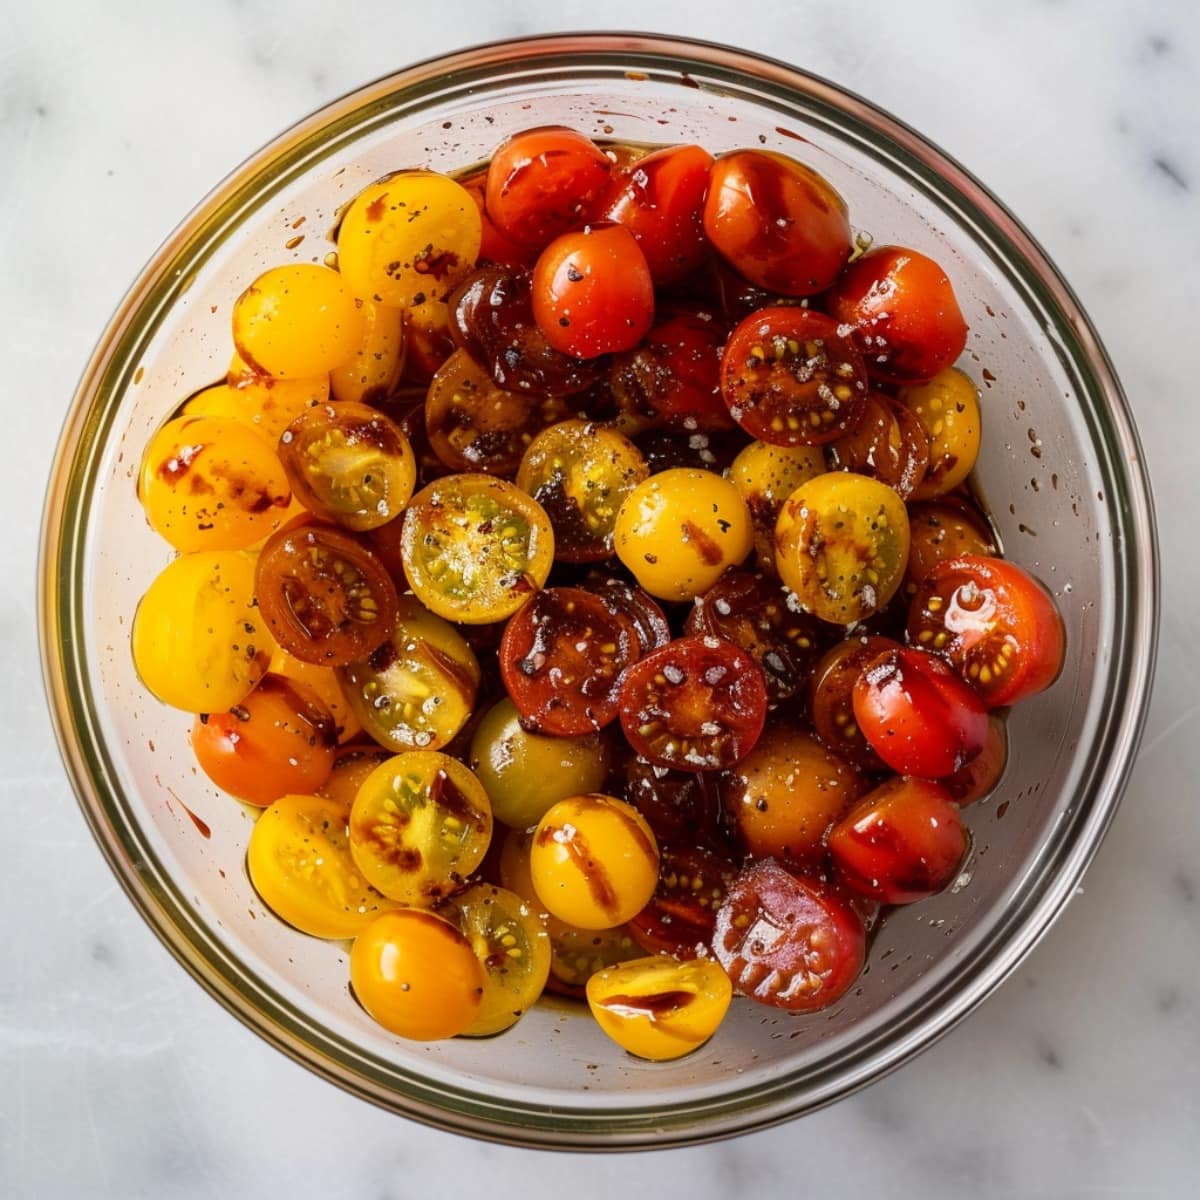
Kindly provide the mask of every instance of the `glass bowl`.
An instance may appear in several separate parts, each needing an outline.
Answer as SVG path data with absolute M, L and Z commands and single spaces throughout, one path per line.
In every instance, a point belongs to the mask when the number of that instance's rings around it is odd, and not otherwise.
M 43 532 L 40 609 L 46 684 L 65 760 L 86 817 L 119 880 L 150 925 L 201 985 L 261 1036 L 331 1081 L 396 1112 L 452 1130 L 530 1146 L 619 1148 L 692 1142 L 754 1129 L 826 1104 L 901 1064 L 962 1018 L 1016 967 L 1073 893 L 1111 818 L 1132 761 L 1149 696 L 1156 630 L 1156 553 L 1151 503 L 1134 427 L 1105 352 L 1073 295 L 1035 242 L 977 181 L 909 128 L 855 96 L 786 65 L 713 46 L 658 37 L 584 34 L 489 45 L 419 65 L 361 89 L 304 120 L 237 170 L 180 225 L 138 278 L 104 333 L 75 396 L 52 472 Z M 800 1019 L 740 1001 L 709 1045 L 675 1064 L 644 1064 L 617 1051 L 583 1010 L 546 1001 L 500 1038 L 414 1045 L 392 1037 L 369 1020 L 349 995 L 346 946 L 308 939 L 269 916 L 251 889 L 242 863 L 252 817 L 195 773 L 186 739 L 190 718 L 154 703 L 136 679 L 129 649 L 129 623 L 141 593 L 171 553 L 145 523 L 135 497 L 135 467 L 148 436 L 182 399 L 226 371 L 231 302 L 258 271 L 285 260 L 323 260 L 339 207 L 376 176 L 404 166 L 458 169 L 484 159 L 504 135 L 551 122 L 634 143 L 698 141 L 712 151 L 757 145 L 794 154 L 826 175 L 849 201 L 855 227 L 932 254 L 950 273 L 971 328 L 966 363 L 984 386 L 986 435 L 977 474 L 1009 556 L 1038 574 L 1055 592 L 1067 623 L 1067 666 L 1055 687 L 1013 711 L 1008 772 L 992 800 L 967 810 L 974 851 L 959 881 L 943 895 L 888 917 L 857 987 L 832 1009 Z

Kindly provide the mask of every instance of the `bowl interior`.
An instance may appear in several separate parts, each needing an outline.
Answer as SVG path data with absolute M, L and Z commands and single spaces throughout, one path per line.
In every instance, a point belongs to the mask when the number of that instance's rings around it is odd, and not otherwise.
M 155 925 L 210 987 L 279 1044 L 344 1083 L 413 1115 L 481 1133 L 534 1141 L 669 1140 L 737 1129 L 827 1100 L 905 1056 L 980 997 L 1028 946 L 1034 909 L 1043 925 L 1101 833 L 1107 815 L 1088 806 L 1104 769 L 1128 606 L 1123 467 L 1110 453 L 1098 385 L 1081 364 L 1074 332 L 995 226 L 973 211 L 957 188 L 815 83 L 806 94 L 710 63 L 629 53 L 463 63 L 454 73 L 377 85 L 285 139 L 269 168 L 253 162 L 209 200 L 174 239 L 108 339 L 72 463 L 71 511 L 59 558 L 62 654 L 90 782 L 83 800 L 112 858 Z M 742 1001 L 706 1048 L 675 1064 L 641 1064 L 622 1053 L 575 1007 L 549 1001 L 500 1038 L 421 1045 L 396 1040 L 365 1017 L 348 992 L 347 947 L 306 938 L 276 921 L 253 894 L 243 865 L 252 814 L 210 787 L 194 766 L 186 738 L 191 718 L 155 704 L 134 674 L 127 636 L 138 598 L 171 554 L 143 520 L 134 489 L 138 458 L 150 434 L 185 397 L 223 375 L 231 353 L 229 324 L 232 301 L 259 271 L 285 261 L 323 261 L 338 208 L 383 172 L 417 165 L 452 171 L 483 160 L 506 133 L 541 124 L 565 124 L 599 137 L 645 142 L 698 142 L 712 151 L 759 146 L 795 155 L 827 176 L 848 200 L 856 229 L 930 253 L 948 269 L 972 330 L 963 364 L 982 387 L 986 435 L 977 474 L 1009 556 L 1038 574 L 1055 593 L 1067 624 L 1067 664 L 1058 684 L 1011 715 L 1009 766 L 994 798 L 967 811 L 974 849 L 961 878 L 946 894 L 888 917 L 856 989 L 830 1011 L 794 1018 Z

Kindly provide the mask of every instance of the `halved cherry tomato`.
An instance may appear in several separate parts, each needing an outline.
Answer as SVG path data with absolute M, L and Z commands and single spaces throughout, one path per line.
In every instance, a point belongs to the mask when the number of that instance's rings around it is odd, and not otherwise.
M 597 573 L 586 578 L 582 585 L 584 589 L 596 593 L 610 610 L 631 620 L 638 637 L 641 655 L 670 642 L 672 636 L 670 626 L 661 608 L 644 590 L 619 578 Z
M 199 765 L 216 785 L 237 798 L 264 807 L 285 794 L 312 794 L 326 782 L 333 765 L 337 736 L 333 717 L 314 693 L 278 675 L 267 674 L 240 704 L 227 711 L 198 716 L 192 728 L 191 743 Z
M 501 232 L 518 243 L 539 247 L 587 217 L 591 206 L 609 182 L 613 163 L 592 141 L 576 131 L 559 125 L 524 130 L 510 137 L 496 149 L 489 164 L 486 187 L 486 211 Z
M 830 469 L 847 471 L 875 478 L 893 488 L 902 499 L 908 499 L 922 482 L 930 461 L 929 442 L 923 426 L 915 414 L 903 404 L 877 393 L 869 393 L 865 401 L 863 414 L 857 427 L 826 447 Z
M 628 227 L 646 256 L 656 288 L 677 284 L 702 266 L 708 256 L 708 244 L 703 225 L 703 211 L 714 157 L 697 145 L 666 147 L 638 158 L 617 174 L 604 198 L 600 216 Z
M 866 374 L 856 347 L 833 319 L 812 310 L 788 306 L 776 306 L 757 311 L 735 327 L 726 344 L 722 358 L 721 385 L 723 399 L 733 419 L 755 439 L 779 445 L 818 445 L 833 441 L 854 428 L 862 416 L 867 390 Z
M 1065 652 L 1065 634 L 1062 618 L 1041 584 L 1016 564 L 1004 560 L 965 556 L 940 562 L 919 585 L 910 609 L 909 638 L 918 646 L 944 655 L 964 680 L 974 688 L 989 707 L 1011 705 L 1050 686 L 1061 669 Z
M 925 476 L 912 495 L 918 500 L 929 500 L 946 495 L 965 481 L 978 457 L 981 441 L 981 414 L 977 387 L 963 371 L 951 367 L 939 372 L 930 382 L 904 387 L 900 393 L 900 400 L 913 414 L 923 427 L 929 443 L 930 460 Z
M 851 233 L 845 201 L 826 179 L 810 168 L 783 154 L 756 150 L 736 150 L 715 160 L 704 211 L 704 229 L 715 248 L 741 275 L 766 290 L 791 296 L 808 296 L 828 288 L 843 267 L 851 251 Z
M 406 355 L 406 309 L 388 307 L 367 299 L 363 304 L 364 334 L 353 358 L 330 373 L 329 388 L 336 401 L 370 404 L 385 401 L 399 384 L 404 371 Z
M 925 898 L 943 889 L 955 878 L 968 846 L 958 807 L 943 786 L 931 780 L 897 776 L 868 794 L 832 828 L 828 839 L 829 850 L 840 877 L 850 887 L 885 904 L 904 904 Z
M 846 268 L 825 298 L 826 308 L 837 320 L 855 327 L 855 337 L 869 374 L 886 382 L 903 383 L 925 381 L 955 362 L 965 347 L 968 329 L 947 275 L 935 261 L 912 249 L 891 246 L 870 249 Z
M 985 518 L 973 505 L 957 496 L 909 505 L 910 547 L 905 582 L 905 590 L 910 596 L 919 584 L 939 562 L 965 555 L 988 557 L 997 554 L 997 547 Z
M 640 645 L 632 622 L 612 611 L 599 597 L 577 588 L 549 588 L 539 592 L 507 622 L 500 648 L 500 669 L 504 684 L 525 721 L 539 732 L 572 738 L 598 730 L 616 718 L 618 681 L 622 671 L 639 657 Z
M 306 692 L 311 692 L 332 717 L 338 743 L 348 743 L 362 731 L 361 724 L 344 696 L 334 668 L 307 663 L 292 656 L 277 643 L 273 648 L 268 669 L 270 673 L 281 677 Z
M 792 874 L 770 858 L 744 869 L 731 885 L 717 918 L 713 947 L 718 962 L 725 968 L 737 992 L 765 1004 L 792 1011 L 811 1011 L 831 1005 L 851 987 L 863 967 L 867 940 L 861 920 L 830 886 Z
M 1002 715 L 992 712 L 988 718 L 988 735 L 983 749 L 980 754 L 954 774 L 939 780 L 957 804 L 963 807 L 986 797 L 994 791 L 1004 772 L 1007 762 L 1008 745 L 1006 721 Z
M 416 386 L 426 387 L 439 367 L 449 358 L 456 346 L 452 328 L 450 303 L 444 299 L 428 299 L 406 310 L 406 357 L 404 378 Z
M 865 738 L 857 723 L 853 708 L 853 689 L 862 671 L 869 663 L 887 652 L 901 649 L 899 643 L 887 637 L 860 635 L 840 642 L 833 646 L 816 665 L 809 680 L 809 710 L 815 731 L 822 742 L 841 758 L 866 771 L 876 772 L 884 770 L 884 765 Z
M 898 774 L 935 778 L 951 775 L 979 754 L 986 742 L 988 728 L 987 709 L 974 692 L 940 659 L 919 649 L 904 648 L 888 651 L 870 662 L 860 674 L 853 691 L 853 709 L 858 728 L 883 762 Z
M 391 752 L 373 744 L 350 743 L 337 748 L 332 769 L 324 784 L 315 793 L 344 806 L 348 823 L 349 812 L 360 786 L 374 770 L 393 756 Z
M 727 840 L 718 788 L 718 776 L 708 772 L 678 771 L 657 765 L 634 753 L 629 753 L 619 772 L 619 789 L 624 798 L 642 813 L 658 839 L 665 844 L 714 846 L 724 851 Z
M 398 598 L 395 584 L 377 557 L 347 532 L 316 523 L 287 527 L 271 537 L 260 552 L 255 577 L 255 591 L 261 613 L 275 639 L 290 653 L 303 661 L 329 666 L 338 666 L 365 656 L 389 636 L 396 622 Z
M 730 859 L 700 846 L 677 848 L 662 846 L 658 885 L 648 904 L 629 921 L 629 929 L 640 945 L 649 953 L 668 954 L 680 958 L 693 958 L 709 954 L 717 912 L 738 869 Z
M 632 233 L 620 224 L 597 224 L 559 236 L 545 248 L 535 264 L 532 281 L 532 312 L 549 345 L 560 352 L 583 360 L 631 349 L 641 341 L 653 323 L 655 298 L 649 266 Z
M 745 500 L 753 521 L 757 566 L 774 577 L 777 573 L 774 546 L 774 536 L 779 513 L 784 503 L 803 483 L 828 470 L 820 447 L 798 446 L 782 446 L 755 440 L 738 452 L 729 470 L 729 478 Z
M 637 752 L 657 765 L 695 771 L 721 770 L 732 765 L 750 752 L 762 731 L 766 716 L 767 694 L 762 672 L 752 657 L 731 642 L 715 637 L 684 637 L 650 653 L 625 671 L 619 693 L 621 723 L 627 739 Z

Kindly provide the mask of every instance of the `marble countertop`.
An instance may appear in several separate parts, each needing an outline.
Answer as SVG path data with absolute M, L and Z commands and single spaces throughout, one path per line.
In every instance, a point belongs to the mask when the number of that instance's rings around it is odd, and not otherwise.
M 824 5 L 744 0 L 734 8 L 683 0 L 486 4 L 476 1 L 430 7 L 372 0 L 346 5 L 227 0 L 177 6 L 122 0 L 3 5 L 0 26 L 0 318 L 8 360 L 0 593 L 6 685 L 0 693 L 0 797 L 9 835 L 0 879 L 0 1194 L 6 1197 L 441 1196 L 483 1185 L 492 1197 L 610 1196 L 632 1186 L 641 1194 L 939 1197 L 1195 1196 L 1200 1167 L 1200 828 L 1195 806 L 1200 734 L 1200 563 L 1194 533 L 1200 416 L 1195 390 L 1192 284 L 1200 274 L 1200 8 L 1183 1 L 875 4 L 849 0 Z M 42 696 L 33 609 L 38 509 L 58 428 L 89 350 L 124 288 L 177 219 L 219 178 L 294 118 L 376 75 L 467 41 L 597 25 L 683 32 L 785 57 L 877 100 L 965 162 L 1024 219 L 1074 285 L 1106 341 L 1138 417 L 1157 497 L 1163 548 L 1162 654 L 1151 718 L 1129 792 L 1080 895 L 1017 974 L 963 1025 L 914 1062 L 859 1095 L 797 1123 L 712 1147 L 599 1160 L 474 1144 L 397 1119 L 339 1092 L 267 1047 L 208 998 L 167 955 L 113 881 L 78 812 L 55 747 Z

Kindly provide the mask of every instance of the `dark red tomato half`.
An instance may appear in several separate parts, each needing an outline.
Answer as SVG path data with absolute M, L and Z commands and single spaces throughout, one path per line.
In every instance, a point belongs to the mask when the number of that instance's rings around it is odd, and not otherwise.
M 900 384 L 925 381 L 955 362 L 965 347 L 968 329 L 948 277 L 936 262 L 914 250 L 886 245 L 869 251 L 846 268 L 825 299 L 826 310 L 839 321 L 852 326 L 868 372 L 873 378 Z
M 583 582 L 584 589 L 597 595 L 610 610 L 632 621 L 639 641 L 641 655 L 670 642 L 672 633 L 666 617 L 658 603 L 642 589 L 620 578 L 592 572 Z
M 885 767 L 859 729 L 853 710 L 853 689 L 864 667 L 884 653 L 901 649 L 900 643 L 886 637 L 863 635 L 845 640 L 832 647 L 817 664 L 812 673 L 809 685 L 809 710 L 814 730 L 822 742 L 837 755 L 854 765 L 869 771 L 881 771 Z
M 654 288 L 646 258 L 630 230 L 619 224 L 597 224 L 560 235 L 543 250 L 533 270 L 531 311 L 547 342 L 561 353 L 582 359 L 629 350 L 639 343 L 652 326 L 654 314 Z
M 714 637 L 684 637 L 648 654 L 625 672 L 620 685 L 619 703 L 622 728 L 633 749 L 654 764 L 683 770 L 708 771 L 728 768 L 750 751 L 760 735 L 765 721 L 767 697 L 762 671 L 749 655 L 729 641 Z
M 852 430 L 828 446 L 826 453 L 830 469 L 847 471 L 877 479 L 893 488 L 902 499 L 907 501 L 924 479 L 930 462 L 930 447 L 928 437 L 919 419 L 913 411 L 893 398 L 872 392 L 865 399 L 861 418 Z
M 826 1007 L 842 996 L 853 984 L 865 963 L 866 937 L 862 921 L 834 889 L 815 880 L 792 875 L 773 859 L 765 859 L 742 871 L 730 887 L 718 913 L 713 939 L 713 953 L 730 977 L 736 991 L 762 1003 L 791 1011 L 810 1011 Z
M 716 774 L 678 771 L 652 764 L 626 747 L 628 753 L 615 778 L 616 793 L 639 810 L 650 826 L 660 844 L 703 845 L 725 849 L 731 841 L 724 826 Z
M 854 684 L 852 699 L 854 716 L 864 737 L 885 765 L 900 774 L 936 779 L 953 774 L 979 755 L 988 739 L 987 707 L 943 660 L 918 649 L 903 648 L 887 651 L 867 665 Z
M 827 847 L 840 877 L 847 886 L 885 904 L 907 904 L 939 892 L 956 877 L 968 845 L 958 806 L 943 786 L 930 780 L 897 776 L 870 792 L 830 830 Z
M 521 131 L 505 141 L 496 150 L 488 166 L 485 201 L 487 212 L 499 231 L 515 242 L 537 248 L 545 246 L 551 239 L 590 217 L 590 208 L 608 184 L 614 164 L 588 137 L 566 127 L 549 126 Z
M 847 205 L 830 183 L 819 174 L 788 156 L 768 151 L 738 150 L 718 158 L 713 166 L 704 213 L 704 228 L 713 246 L 746 279 L 767 291 L 801 297 L 821 292 L 832 283 L 848 259 L 852 243 Z
M 628 923 L 634 939 L 649 953 L 667 954 L 683 959 L 706 955 L 711 947 L 717 912 L 724 900 L 728 888 L 738 873 L 738 868 L 731 860 L 710 850 L 698 847 L 676 848 L 662 845 L 659 883 L 648 905 Z
M 781 445 L 820 445 L 844 436 L 860 421 L 867 392 L 867 376 L 857 349 L 832 318 L 815 311 L 791 306 L 777 306 L 759 311 L 742 321 L 732 332 L 723 352 L 721 383 L 723 399 L 733 419 L 748 433 L 764 442 Z
M 640 648 L 633 622 L 611 610 L 596 596 L 577 588 L 548 588 L 538 593 L 508 620 L 500 645 L 499 658 L 502 679 L 523 720 L 540 733 L 569 737 L 591 733 L 610 723 L 617 715 L 618 678 L 623 670 L 637 659 Z
M 1065 634 L 1062 619 L 1049 595 L 1038 581 L 1012 562 L 994 558 L 963 556 L 938 563 L 919 584 L 911 604 L 908 628 L 910 642 L 944 656 L 990 708 L 1009 705 L 1047 688 L 1059 674 L 1065 654 Z
M 602 203 L 601 217 L 625 225 L 633 234 L 646 257 L 656 287 L 668 287 L 681 281 L 703 264 L 709 253 L 703 223 L 703 211 L 713 156 L 696 144 L 660 149 L 633 162 L 615 178 Z

